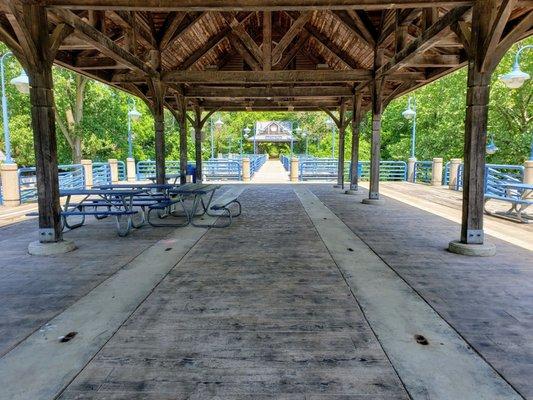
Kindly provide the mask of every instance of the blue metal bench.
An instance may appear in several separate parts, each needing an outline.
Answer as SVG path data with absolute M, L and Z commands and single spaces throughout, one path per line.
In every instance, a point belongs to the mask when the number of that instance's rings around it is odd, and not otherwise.
M 533 185 L 513 182 L 502 182 L 497 186 L 492 186 L 485 194 L 485 213 L 512 220 L 527 223 L 532 218 L 524 213 L 527 208 L 533 204 L 533 198 L 529 196 L 533 193 Z M 511 208 L 505 212 L 493 212 L 488 210 L 486 206 L 489 200 L 494 200 L 506 202 L 511 204 Z

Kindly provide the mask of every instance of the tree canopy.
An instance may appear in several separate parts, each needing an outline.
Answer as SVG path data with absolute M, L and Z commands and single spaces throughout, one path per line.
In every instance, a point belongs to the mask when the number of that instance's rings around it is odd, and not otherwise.
M 127 155 L 127 128 L 128 94 L 89 79 L 81 78 L 74 73 L 54 66 L 54 75 L 59 159 L 61 163 L 77 162 L 80 157 L 96 160 L 112 158 L 125 159 Z M 442 157 L 446 159 L 462 157 L 466 95 L 466 68 L 412 92 L 409 96 L 416 98 L 417 118 L 416 158 L 420 160 Z M 533 113 L 531 80 L 518 90 L 506 89 L 497 76 L 510 70 L 519 44 L 516 44 L 504 58 L 494 75 L 491 90 L 488 133 L 493 136 L 499 151 L 487 157 L 489 163 L 521 164 L 528 158 L 533 132 L 531 121 Z M 319 157 L 331 157 L 332 133 L 326 122 L 329 116 L 322 112 L 224 112 L 213 114 L 213 121 L 220 117 L 224 123 L 220 130 L 214 129 L 215 153 L 238 153 L 244 127 L 253 128 L 256 121 L 289 120 L 308 134 L 309 154 Z M 29 98 L 7 83 L 6 87 L 13 157 L 21 165 L 34 165 L 33 142 L 30 120 Z M 402 111 L 407 107 L 407 95 L 390 102 L 384 113 L 382 128 L 382 159 L 406 160 L 410 155 L 411 122 L 403 118 Z M 134 157 L 138 160 L 154 159 L 154 128 L 150 112 L 144 103 L 137 99 L 136 106 L 142 117 L 133 123 L 134 141 Z M 179 160 L 179 127 L 170 112 L 165 112 L 167 159 Z M 370 123 L 368 116 L 363 123 L 360 149 L 360 160 L 369 160 Z M 13 56 L 6 60 L 6 82 L 21 73 L 21 67 Z M 521 66 L 524 71 L 533 71 L 533 57 L 527 51 L 522 58 Z M 205 125 L 204 157 L 210 157 L 210 122 Z M 264 148 L 272 155 L 289 152 L 288 145 L 271 145 Z M 302 137 L 295 145 L 295 153 L 305 153 L 305 141 Z M 193 136 L 189 133 L 189 160 L 194 158 Z M 243 140 L 244 152 L 253 152 L 253 143 Z M 345 157 L 349 157 L 351 135 L 348 128 Z M 81 115 L 77 115 L 79 108 L 79 86 L 83 86 Z M 7 52 L 7 47 L 0 42 L 0 53 Z M 533 44 L 533 39 L 529 38 L 521 44 Z M 0 139 L 0 148 L 4 148 L 3 135 Z M 78 139 L 79 149 L 74 143 Z

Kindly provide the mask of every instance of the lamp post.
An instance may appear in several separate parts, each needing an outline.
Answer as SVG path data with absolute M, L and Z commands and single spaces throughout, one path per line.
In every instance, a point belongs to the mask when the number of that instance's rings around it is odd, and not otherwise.
M 211 158 L 214 159 L 214 138 L 213 121 L 211 117 L 211 133 Z M 220 113 L 217 120 L 214 124 L 215 128 L 217 131 L 217 132 L 221 129 L 224 124 L 225 123 L 221 120 L 220 115 Z
M 246 139 L 248 139 L 250 132 L 251 131 L 249 127 L 245 127 L 243 130 L 243 134 L 240 138 L 240 155 L 242 160 L 243 154 L 243 137 Z
M 5 59 L 13 54 L 10 51 L 1 56 L 0 61 L 1 88 L 2 92 L 2 111 L 5 146 L 5 164 L 13 164 L 11 152 L 11 147 L 8 114 L 8 105 L 5 87 Z M 21 93 L 28 94 L 29 92 L 29 81 L 24 69 L 18 77 L 14 78 L 10 81 Z
M 416 109 L 416 99 L 409 97 L 408 102 L 408 106 L 406 110 L 402 112 L 403 117 L 408 120 L 412 120 L 413 122 L 412 126 L 411 145 L 411 155 L 410 157 L 414 159 L 415 157 L 416 134 L 416 118 L 417 114 Z M 411 107 L 411 100 L 413 100 L 413 107 Z
M 334 121 L 330 118 L 327 119 L 326 124 L 331 128 L 332 132 L 332 153 L 331 158 L 334 159 L 335 157 L 335 125 Z
M 135 99 L 128 97 L 127 101 L 128 107 L 127 119 L 128 127 L 128 158 L 133 158 L 133 144 L 132 125 L 132 121 L 136 121 L 140 119 L 141 114 L 136 108 Z
M 499 79 L 503 82 L 505 86 L 511 89 L 517 89 L 523 86 L 525 82 L 531 78 L 528 73 L 524 72 L 520 69 L 520 57 L 523 51 L 527 49 L 532 49 L 533 45 L 528 45 L 520 48 L 517 52 L 515 58 L 514 64 L 511 72 L 499 76 Z M 533 136 L 530 147 L 529 161 L 533 161 Z
M 293 136 L 291 131 L 291 156 L 292 158 L 293 150 Z M 302 130 L 300 127 L 297 127 L 295 130 L 296 134 L 299 135 L 301 134 Z
M 307 132 L 304 131 L 301 136 L 305 138 L 305 154 L 307 158 L 308 156 L 308 136 Z

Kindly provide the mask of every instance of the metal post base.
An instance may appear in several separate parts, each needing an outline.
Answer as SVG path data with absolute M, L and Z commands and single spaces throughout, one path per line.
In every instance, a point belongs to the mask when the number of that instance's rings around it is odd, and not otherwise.
M 345 194 L 350 195 L 355 195 L 359 194 L 358 190 L 356 189 L 349 189 L 345 191 Z
M 496 249 L 495 245 L 486 243 L 482 244 L 469 244 L 463 243 L 459 241 L 451 241 L 449 244 L 448 250 L 453 253 L 469 256 L 488 257 L 496 255 Z

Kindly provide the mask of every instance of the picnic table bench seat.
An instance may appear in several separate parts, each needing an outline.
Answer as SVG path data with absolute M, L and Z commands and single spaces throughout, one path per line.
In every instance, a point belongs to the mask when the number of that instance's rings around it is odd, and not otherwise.
M 533 198 L 526 197 L 522 197 L 518 195 L 510 195 L 506 196 L 495 194 L 486 193 L 484 197 L 485 197 L 485 213 L 489 215 L 494 215 L 508 219 L 525 223 L 529 223 L 528 218 L 523 215 L 525 209 L 532 205 L 533 205 Z M 489 200 L 494 200 L 506 202 L 511 204 L 511 208 L 506 212 L 494 212 L 487 209 L 486 205 Z

